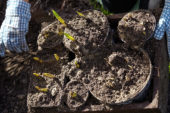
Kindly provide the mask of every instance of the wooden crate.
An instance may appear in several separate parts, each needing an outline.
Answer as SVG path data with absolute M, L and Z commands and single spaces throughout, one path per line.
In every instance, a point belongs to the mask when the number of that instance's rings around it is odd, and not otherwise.
M 150 43 L 151 45 L 150 46 L 154 48 L 155 53 L 153 57 L 154 57 L 154 60 L 152 61 L 153 65 L 153 76 L 152 80 L 148 95 L 151 95 L 149 99 L 145 99 L 144 101 L 132 103 L 130 104 L 116 106 L 112 106 L 108 108 L 107 105 L 95 105 L 97 106 L 101 106 L 100 109 L 95 109 L 95 106 L 93 106 L 93 108 L 86 107 L 81 111 L 76 111 L 72 113 L 166 113 L 167 111 L 168 93 L 168 61 L 167 44 L 165 36 L 161 41 L 158 41 L 158 45 L 155 47 L 156 46 L 151 44 L 155 44 L 156 43 Z M 62 111 L 58 112 L 57 108 L 53 107 L 54 106 L 46 107 L 30 107 L 32 106 L 28 107 L 32 110 L 32 113 L 62 113 L 60 112 Z M 116 15 L 110 19 L 116 20 L 119 20 L 125 14 L 120 14 L 122 15 Z M 64 113 L 68 113 L 70 112 L 66 112 Z

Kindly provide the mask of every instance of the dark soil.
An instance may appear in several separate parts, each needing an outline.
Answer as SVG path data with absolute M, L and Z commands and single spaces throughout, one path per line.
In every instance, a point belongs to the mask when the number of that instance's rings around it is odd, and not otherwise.
M 139 11 L 134 11 L 127 14 L 119 21 L 118 28 L 119 35 L 122 41 L 128 44 L 129 46 L 137 48 L 141 46 L 143 46 L 144 42 L 148 39 L 152 37 L 154 29 L 155 29 L 156 25 L 156 20 L 152 13 L 150 11 L 142 10 L 137 10 Z
M 73 110 L 78 110 L 78 108 L 85 104 L 88 98 L 89 94 L 88 90 L 86 88 L 83 84 L 84 83 L 79 82 L 74 80 L 75 81 L 70 81 L 67 85 L 65 90 L 67 95 L 66 100 L 66 102 L 69 108 Z
M 57 80 L 49 79 L 47 76 L 46 78 L 40 77 L 34 77 L 30 83 L 29 91 L 28 94 L 27 103 L 28 107 L 49 107 L 53 106 L 57 107 L 62 104 L 61 103 L 62 94 L 63 94 L 61 89 L 62 87 L 60 83 L 58 83 L 58 80 L 56 77 Z M 36 89 L 35 86 L 37 86 L 41 88 L 48 88 L 48 91 L 46 92 L 42 92 Z
M 88 74 L 87 78 L 84 78 L 89 80 L 84 80 L 85 84 L 87 84 L 89 89 L 94 96 L 101 101 L 105 103 L 114 104 L 121 104 L 128 101 L 132 99 L 143 89 L 150 78 L 151 70 L 151 66 L 149 58 L 145 52 L 140 51 L 121 49 L 120 47 L 112 50 L 111 54 L 107 54 L 110 52 L 106 52 L 105 54 L 101 54 L 94 59 L 93 60 L 86 61 L 82 66 L 83 71 L 87 72 Z
M 58 35 L 58 29 L 59 29 L 61 25 L 60 26 L 59 22 L 56 21 L 54 22 L 50 25 L 46 26 L 48 27 L 43 28 L 43 29 L 39 35 L 37 41 L 38 47 L 38 51 L 46 51 L 46 49 L 50 50 L 50 51 L 59 47 L 60 46 L 62 46 L 62 40 L 63 40 L 62 36 Z
M 122 67 L 124 70 L 124 64 L 128 62 L 120 56 L 112 58 L 118 61 L 110 60 L 112 55 L 112 51 L 107 53 L 105 50 L 99 49 L 96 54 L 88 55 L 86 58 L 82 57 L 82 59 L 78 58 L 75 58 L 76 55 L 65 48 L 63 44 L 60 44 L 56 46 L 52 42 L 45 39 L 45 42 L 48 42 L 47 45 L 43 43 L 44 45 L 39 44 L 39 47 L 42 47 L 41 51 L 37 53 L 38 47 L 37 42 L 37 38 L 40 32 L 43 27 L 44 22 L 50 22 L 45 25 L 47 25 L 56 19 L 50 17 L 52 16 L 48 14 L 51 8 L 57 9 L 57 10 L 62 17 L 67 20 L 71 18 L 73 14 L 75 15 L 74 11 L 86 9 L 90 9 L 90 7 L 86 0 L 53 0 L 55 1 L 45 0 L 49 2 L 42 2 L 39 7 L 43 12 L 43 14 L 38 11 L 34 11 L 35 13 L 30 23 L 30 27 L 29 32 L 27 36 L 27 40 L 31 53 L 15 54 L 9 54 L 3 59 L 1 59 L 0 72 L 1 73 L 0 80 L 0 113 L 28 113 L 29 102 L 33 102 L 32 106 L 52 106 L 54 103 L 58 106 L 63 105 L 59 110 L 55 107 L 52 113 L 60 111 L 65 111 L 70 110 L 64 102 L 64 104 L 59 100 L 62 99 L 63 91 L 64 87 L 68 84 L 70 80 L 75 80 L 77 77 L 79 83 L 82 79 L 84 83 L 89 84 L 88 76 L 90 70 L 95 71 L 93 68 L 94 65 L 98 65 L 101 67 L 96 69 L 107 70 L 112 68 L 110 64 L 115 65 L 116 69 L 120 68 L 120 74 L 122 71 Z M 89 93 L 89 97 L 84 105 L 81 109 L 77 108 L 82 111 L 92 111 L 111 110 Z M 146 48 L 145 48 L 150 56 L 152 62 L 154 59 L 154 52 L 153 41 L 146 44 Z M 40 78 L 31 74 L 34 72 L 38 73 L 48 72 L 54 74 L 56 78 L 50 78 L 42 76 L 42 74 Z M 4 0 L 3 5 L 0 6 L 0 24 L 4 18 L 5 6 L 5 0 Z M 39 107 L 35 113 L 46 113 L 50 112 L 48 107 L 44 108 Z M 44 93 L 35 89 L 34 85 L 41 87 L 47 87 L 49 92 Z M 31 59 L 36 56 L 43 60 L 45 64 L 34 61 Z M 54 53 L 59 55 L 61 60 L 57 62 L 54 57 Z M 101 58 L 104 57 L 99 53 L 105 54 L 107 61 Z M 100 66 L 103 62 L 108 64 L 106 67 Z M 76 60 L 80 66 L 79 68 L 76 67 L 75 62 Z M 95 59 L 101 59 L 101 63 L 95 61 Z M 90 63 L 89 68 L 84 69 L 85 66 L 88 66 L 87 63 Z M 53 50 L 48 51 L 49 48 L 58 48 Z M 60 65 L 64 65 L 62 69 L 60 71 L 60 66 Z M 82 72 L 82 69 L 87 70 L 86 72 Z M 109 78 L 108 82 L 113 82 Z M 30 90 L 32 92 L 28 95 L 27 95 Z M 107 48 L 107 50 L 111 50 L 111 48 Z M 113 88 L 109 86 L 107 89 Z M 118 62 L 122 65 L 117 65 Z M 93 61 L 94 58 L 94 62 L 90 62 L 88 61 Z M 98 73 L 102 75 L 102 72 Z M 113 75 L 108 73 L 107 75 Z M 60 91 L 62 93 L 56 93 Z M 32 54 L 35 52 L 37 54 Z M 31 97 L 30 99 L 26 97 Z M 58 71 L 55 68 L 59 69 Z M 54 36 L 52 32 L 53 37 Z M 154 62 L 151 63 L 154 64 Z
M 74 18 L 68 22 L 68 28 L 66 28 L 64 32 L 69 34 L 73 37 L 74 37 L 76 41 L 72 41 L 67 38 L 68 37 L 64 37 L 64 42 L 65 46 L 71 50 L 71 51 L 80 56 L 85 56 L 89 54 L 93 54 L 97 48 L 101 46 L 105 41 L 108 36 L 109 32 L 109 24 L 106 16 L 104 15 L 100 12 L 96 10 L 90 11 L 81 12 L 86 16 L 84 17 L 82 17 L 78 15 Z

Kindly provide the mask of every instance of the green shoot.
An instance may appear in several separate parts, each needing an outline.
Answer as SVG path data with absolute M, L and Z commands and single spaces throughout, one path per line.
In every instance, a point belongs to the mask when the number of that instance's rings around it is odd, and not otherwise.
M 104 9 L 103 6 L 98 3 L 97 0 L 90 0 L 90 4 L 95 8 L 93 9 L 100 10 L 103 14 L 108 15 L 113 14 L 111 13 L 107 10 Z
M 81 17 L 85 17 L 85 15 L 80 12 L 76 11 L 79 16 Z
M 64 33 L 65 36 L 69 39 L 73 41 L 75 41 L 75 38 L 68 34 L 69 33 Z
M 52 10 L 52 11 L 54 15 L 58 20 L 58 21 L 64 25 L 65 26 L 67 26 L 65 22 L 59 15 L 55 10 Z

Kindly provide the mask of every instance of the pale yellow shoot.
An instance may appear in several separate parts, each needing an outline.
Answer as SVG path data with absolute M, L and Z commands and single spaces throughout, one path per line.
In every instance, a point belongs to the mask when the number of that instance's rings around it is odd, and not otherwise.
M 44 35 L 45 38 L 48 38 L 49 36 L 48 32 L 47 34 L 46 32 Z
M 69 33 L 64 33 L 65 36 L 69 39 L 73 41 L 75 41 L 75 38 L 68 34 Z
M 131 80 L 129 76 L 126 76 L 125 78 L 127 82 Z
M 40 74 L 38 73 L 33 73 L 33 75 L 37 76 L 35 77 L 40 77 Z
M 133 67 L 129 65 L 127 66 L 131 69 L 133 69 Z
M 77 68 L 80 68 L 80 66 L 76 60 L 75 63 L 75 64 Z
M 34 60 L 39 62 L 42 63 L 43 61 L 39 58 L 37 57 L 33 57 Z
M 58 30 L 58 35 L 61 36 L 64 34 L 63 30 L 64 29 L 60 28 Z
M 55 75 L 48 73 L 43 73 L 42 75 L 50 78 L 54 78 L 55 76 Z
M 77 97 L 77 93 L 75 92 L 70 92 L 70 96 L 73 98 Z
M 84 17 L 86 16 L 80 12 L 76 11 L 79 16 Z
M 48 88 L 40 88 L 39 86 L 35 86 L 36 89 L 41 92 L 48 92 Z
M 144 35 L 146 35 L 146 32 L 143 32 Z
M 55 10 L 52 10 L 52 11 L 54 15 L 58 20 L 58 21 L 64 25 L 65 26 L 67 26 L 65 22 L 59 15 Z
M 60 58 L 59 57 L 57 54 L 54 54 L 55 59 L 56 59 L 58 62 Z

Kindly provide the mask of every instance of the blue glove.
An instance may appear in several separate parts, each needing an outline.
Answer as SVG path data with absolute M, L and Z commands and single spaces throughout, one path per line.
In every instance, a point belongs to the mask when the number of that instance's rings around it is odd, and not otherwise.
M 170 0 L 166 0 L 165 3 L 163 10 L 158 23 L 155 31 L 154 38 L 158 39 L 156 40 L 160 40 L 163 38 L 165 31 L 167 35 L 168 47 L 168 53 L 170 57 Z
M 0 55 L 1 57 L 5 56 L 5 49 L 7 49 L 14 52 L 20 53 L 24 51 L 26 51 L 25 52 L 29 50 L 26 41 L 25 36 L 28 31 L 28 25 L 31 17 L 30 10 L 30 4 L 22 0 L 8 0 L 7 5 L 7 7 L 4 21 L 3 22 L 0 29 Z
M 163 10 L 158 23 L 155 31 L 154 37 L 159 40 L 161 40 L 164 35 L 165 31 L 170 42 L 170 0 L 166 0 L 165 3 Z

